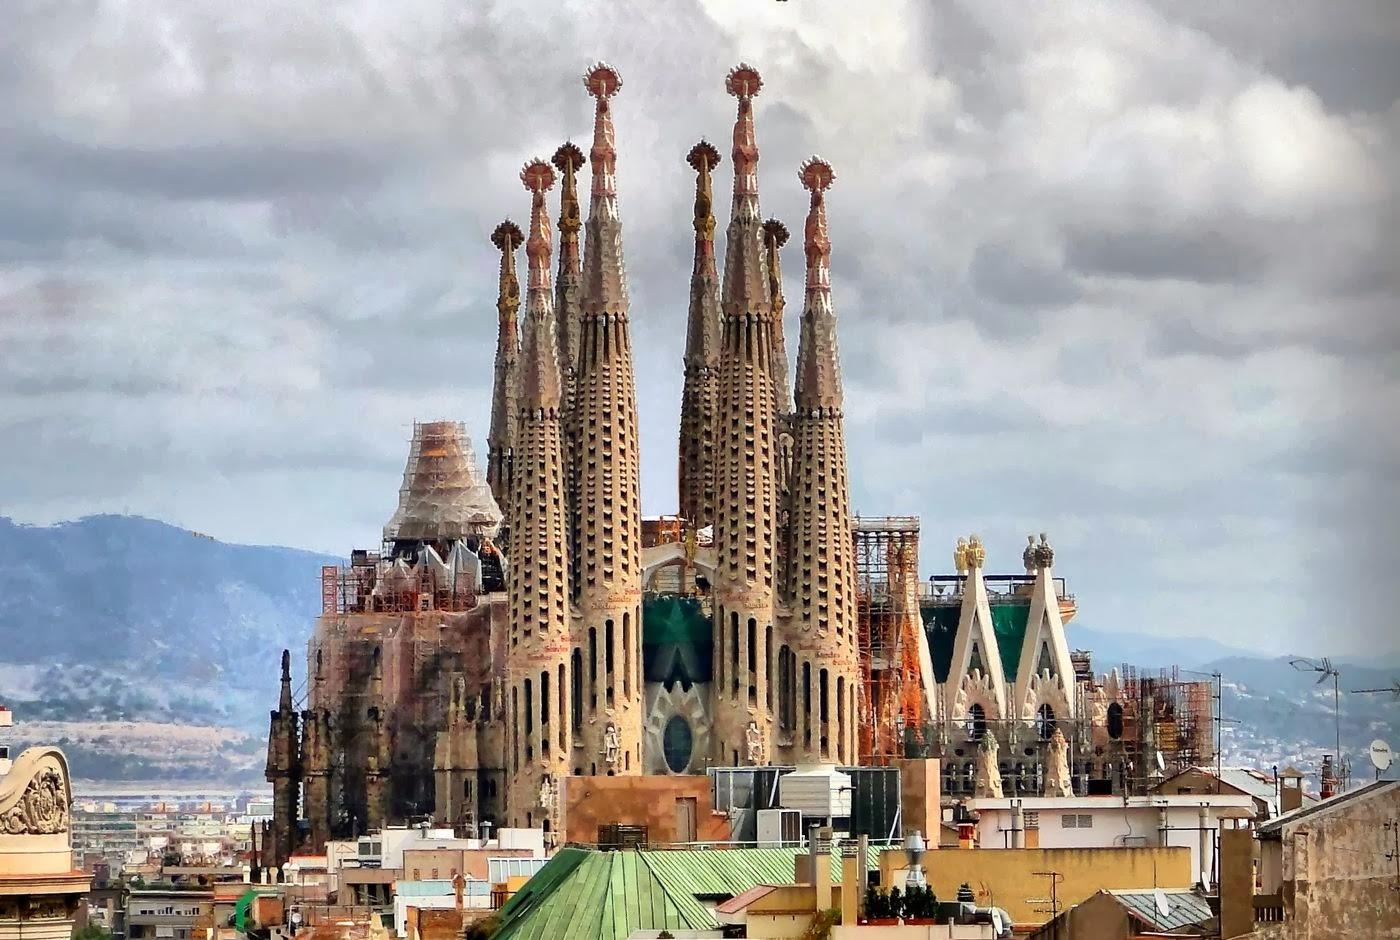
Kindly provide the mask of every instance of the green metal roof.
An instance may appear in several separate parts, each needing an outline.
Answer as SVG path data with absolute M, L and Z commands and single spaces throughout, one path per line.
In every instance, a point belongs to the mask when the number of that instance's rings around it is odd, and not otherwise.
M 797 848 L 751 849 L 598 851 L 570 847 L 559 851 L 501 910 L 499 939 L 569 937 L 623 940 L 636 929 L 715 930 L 718 925 L 712 913 L 713 902 L 727 899 L 759 884 L 792 884 Z M 868 870 L 878 867 L 879 847 L 871 846 L 866 861 Z M 831 857 L 831 880 L 840 881 L 840 858 Z
M 930 650 L 936 682 L 943 683 L 948 681 L 955 642 L 960 619 L 960 607 L 955 604 L 926 604 L 921 605 L 921 614 Z M 1028 599 L 991 604 L 990 609 L 1004 674 L 1007 682 L 1014 682 L 1017 675 L 1021 650 L 1027 628 L 1029 609 Z

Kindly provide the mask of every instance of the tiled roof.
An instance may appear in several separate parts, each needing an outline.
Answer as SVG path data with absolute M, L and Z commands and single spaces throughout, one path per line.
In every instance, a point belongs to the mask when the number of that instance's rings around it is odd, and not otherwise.
M 1155 930 L 1168 931 L 1199 924 L 1211 919 L 1213 914 L 1205 898 L 1194 891 L 1157 889 L 1159 890 L 1113 890 L 1107 892 L 1119 901 L 1135 916 Z M 1166 914 L 1160 911 L 1157 904 L 1158 893 L 1165 900 Z
M 1326 813 L 1339 806 L 1363 797 L 1368 797 L 1387 788 L 1400 786 L 1400 781 L 1388 780 L 1379 780 L 1310 805 L 1305 805 L 1280 816 L 1258 827 L 1259 833 L 1281 832 L 1284 826 L 1293 824 L 1302 819 L 1315 814 Z
M 711 909 L 714 902 L 728 900 L 762 884 L 792 884 L 798 849 L 628 850 L 607 852 L 568 847 L 559 852 L 501 908 L 499 939 L 571 937 L 622 940 L 636 929 L 714 930 L 718 926 Z M 840 858 L 832 855 L 829 869 L 833 881 L 840 881 Z M 872 847 L 867 857 L 867 868 L 878 866 L 878 848 Z

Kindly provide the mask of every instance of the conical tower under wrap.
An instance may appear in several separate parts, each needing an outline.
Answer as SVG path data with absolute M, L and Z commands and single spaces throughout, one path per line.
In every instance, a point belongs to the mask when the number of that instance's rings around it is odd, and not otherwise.
M 472 445 L 463 423 L 448 421 L 415 423 L 413 437 L 401 487 L 398 508 L 383 530 L 384 542 L 450 541 L 471 536 L 494 536 L 502 520 L 502 514 L 489 488 L 481 479 L 476 468 Z

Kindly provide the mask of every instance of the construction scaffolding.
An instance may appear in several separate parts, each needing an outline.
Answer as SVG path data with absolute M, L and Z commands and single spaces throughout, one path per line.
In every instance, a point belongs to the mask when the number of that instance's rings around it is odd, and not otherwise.
M 859 654 L 862 680 L 862 693 L 859 708 L 859 756 L 862 763 L 880 765 L 905 754 L 912 735 L 914 746 L 933 716 L 928 715 L 920 668 L 919 641 L 922 625 L 919 609 L 919 518 L 914 516 L 856 518 L 853 525 L 857 589 Z
M 1124 711 L 1123 752 L 1133 769 L 1130 785 L 1143 786 L 1154 776 L 1209 764 L 1215 760 L 1213 690 L 1210 680 L 1183 680 L 1176 667 L 1158 670 L 1155 675 L 1125 664 L 1121 669 L 1124 699 L 1129 705 Z

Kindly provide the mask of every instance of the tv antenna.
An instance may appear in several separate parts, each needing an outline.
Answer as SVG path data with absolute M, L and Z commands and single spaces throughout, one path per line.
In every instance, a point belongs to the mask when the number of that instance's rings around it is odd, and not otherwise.
M 1396 700 L 1400 700 L 1400 679 L 1395 679 L 1390 687 L 1370 689 L 1363 689 L 1349 690 L 1354 694 L 1391 694 Z
M 1344 774 L 1347 763 L 1344 759 L 1341 748 L 1339 690 L 1339 671 L 1328 656 L 1317 660 L 1300 657 L 1290 660 L 1290 664 L 1296 671 L 1320 673 L 1316 684 L 1320 685 L 1330 678 L 1334 687 L 1334 720 L 1336 740 L 1336 748 L 1335 752 L 1338 763 L 1338 776 Z M 1344 784 L 1339 790 L 1346 789 Z

